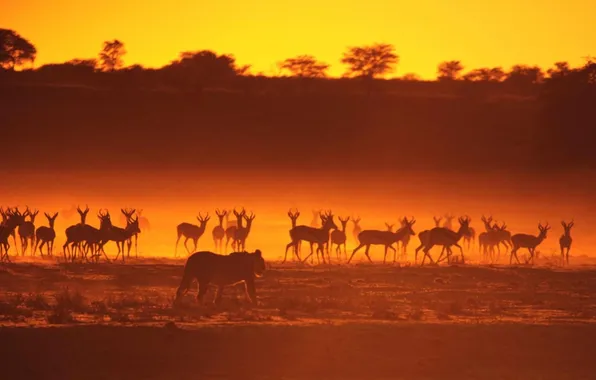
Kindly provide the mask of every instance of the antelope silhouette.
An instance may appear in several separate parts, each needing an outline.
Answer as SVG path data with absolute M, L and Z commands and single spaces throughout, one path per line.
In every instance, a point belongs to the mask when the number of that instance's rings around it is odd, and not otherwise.
M 551 228 L 548 223 L 544 226 L 539 223 L 538 225 L 539 233 L 537 236 L 526 234 L 516 234 L 511 237 L 511 241 L 513 245 L 510 256 L 510 264 L 514 263 L 513 262 L 513 257 L 515 257 L 518 264 L 520 263 L 519 259 L 517 255 L 519 248 L 527 248 L 531 256 L 526 260 L 526 264 L 530 262 L 534 263 L 535 251 L 536 247 L 544 240 L 546 239 L 548 230 Z
M 18 233 L 20 238 L 21 246 L 21 255 L 24 256 L 26 252 L 29 247 L 29 242 L 31 245 L 31 253 L 34 254 L 33 249 L 35 245 L 35 219 L 39 212 L 38 210 L 31 211 L 27 206 L 23 216 L 29 216 L 29 221 L 25 220 L 18 228 Z
M 54 242 L 56 235 L 54 228 L 55 221 L 58 216 L 58 211 L 52 215 L 45 213 L 44 214 L 48 221 L 49 226 L 41 226 L 37 228 L 36 233 L 36 241 L 35 245 L 33 249 L 33 254 L 34 256 L 39 245 L 39 249 L 41 255 L 43 258 L 43 246 L 46 245 L 46 252 L 48 256 L 53 256 L 53 248 Z M 41 246 L 39 244 L 41 241 Z
M 373 263 L 369 255 L 369 250 L 371 245 L 382 245 L 385 247 L 383 263 L 386 263 L 386 257 L 389 248 L 396 250 L 392 245 L 398 241 L 401 240 L 402 236 L 406 234 L 414 235 L 415 234 L 412 228 L 416 221 L 415 219 L 410 220 L 404 219 L 404 227 L 402 227 L 395 232 L 376 230 L 365 230 L 360 233 L 358 239 L 360 243 L 353 251 L 351 256 L 348 261 L 349 264 L 358 250 L 365 246 L 365 254 L 370 263 Z
M 432 265 L 434 262 L 429 253 L 430 249 L 436 245 L 443 246 L 443 249 L 437 263 L 441 263 L 445 250 L 447 253 L 447 257 L 449 261 L 452 252 L 450 247 L 455 246 L 459 248 L 462 262 L 465 262 L 462 248 L 458 243 L 463 236 L 468 233 L 469 224 L 472 220 L 468 217 L 463 218 L 459 217 L 460 229 L 456 232 L 444 227 L 436 227 L 430 230 L 423 231 L 419 234 L 420 246 L 415 249 L 415 262 L 417 263 L 418 251 L 423 248 L 424 257 L 421 265 L 423 265 L 426 258 L 428 257 Z
M 214 241 L 215 247 L 216 252 L 221 252 L 223 248 L 223 240 L 225 236 L 224 220 L 228 215 L 228 211 L 224 210 L 220 211 L 219 209 L 216 209 L 216 214 L 218 218 L 219 224 L 214 227 L 212 231 L 212 236 Z
M 346 245 L 347 237 L 346 233 L 347 225 L 350 220 L 350 217 L 341 218 L 343 217 L 338 217 L 341 225 L 341 230 L 336 229 L 331 232 L 331 249 L 333 249 L 333 244 L 336 244 L 336 256 L 339 262 L 341 258 L 341 247 L 343 244 L 344 252 L 344 256 L 347 260 L 347 252 Z
M 574 225 L 574 220 L 567 224 L 564 220 L 561 223 L 564 229 L 564 234 L 560 237 L 559 242 L 563 263 L 569 264 L 569 255 L 570 249 L 572 244 L 571 229 Z
M 320 215 L 322 226 L 319 228 L 301 225 L 294 227 L 290 231 L 291 242 L 286 247 L 286 255 L 288 249 L 293 246 L 294 250 L 294 253 L 297 254 L 297 248 L 300 241 L 306 241 L 310 243 L 310 254 L 302 262 L 306 262 L 309 258 L 313 256 L 313 244 L 317 243 L 317 258 L 320 263 L 319 252 L 321 255 L 323 263 L 325 263 L 324 248 L 328 243 L 329 237 L 329 232 L 333 229 L 338 229 L 333 219 L 333 215 L 331 211 L 327 211 L 326 213 Z
M 204 218 L 200 212 L 197 218 L 200 224 L 198 226 L 188 223 L 182 223 L 177 226 L 177 237 L 175 251 L 175 257 L 178 257 L 177 250 L 179 240 L 183 235 L 185 238 L 184 245 L 189 255 L 192 254 L 188 247 L 187 243 L 189 239 L 193 240 L 194 245 L 193 252 L 196 252 L 197 247 L 197 243 L 200 238 L 204 233 L 207 223 L 210 219 L 208 212 Z

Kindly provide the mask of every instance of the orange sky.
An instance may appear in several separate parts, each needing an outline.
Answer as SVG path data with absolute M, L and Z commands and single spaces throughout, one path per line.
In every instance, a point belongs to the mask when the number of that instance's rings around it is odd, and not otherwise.
M 127 64 L 139 63 L 148 66 L 160 66 L 175 58 L 182 51 L 208 49 L 235 55 L 241 64 L 253 64 L 253 72 L 277 73 L 275 63 L 285 58 L 301 54 L 311 54 L 333 65 L 331 75 L 340 75 L 344 69 L 339 61 L 346 46 L 382 42 L 394 44 L 401 59 L 397 75 L 414 72 L 426 78 L 434 78 L 437 64 L 444 60 L 459 59 L 466 67 L 501 66 L 507 68 L 516 63 L 538 64 L 548 68 L 554 61 L 567 60 L 573 65 L 581 64 L 583 56 L 595 55 L 596 31 L 591 25 L 596 4 L 585 0 L 526 0 L 522 1 L 506 0 L 419 0 L 415 1 L 383 0 L 354 1 L 344 0 L 303 0 L 299 2 L 264 0 L 231 0 L 221 1 L 187 0 L 105 1 L 91 2 L 76 0 L 3 0 L 0 15 L 0 27 L 15 29 L 38 47 L 38 64 L 96 56 L 104 40 L 117 38 L 125 42 L 129 54 L 124 58 Z

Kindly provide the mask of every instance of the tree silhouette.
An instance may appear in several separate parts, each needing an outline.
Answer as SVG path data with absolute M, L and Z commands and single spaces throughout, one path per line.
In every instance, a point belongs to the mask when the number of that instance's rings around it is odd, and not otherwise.
M 473 81 L 484 81 L 499 82 L 503 80 L 506 75 L 504 71 L 499 67 L 494 68 L 481 68 L 472 70 L 464 75 L 463 78 L 464 80 Z
M 458 79 L 460 75 L 464 68 L 460 61 L 446 61 L 439 64 L 438 67 L 437 74 L 438 80 L 454 80 Z
M 211 51 L 206 50 L 195 52 L 182 52 L 179 59 L 170 63 L 164 70 L 168 73 L 169 77 L 181 87 L 185 87 L 190 89 L 201 90 L 204 86 L 220 84 L 240 74 L 238 72 L 246 72 L 249 67 L 245 66 L 237 69 L 234 56 L 228 55 L 218 55 Z
M 289 58 L 277 64 L 280 70 L 287 70 L 294 76 L 302 78 L 321 78 L 327 76 L 326 72 L 331 66 L 325 63 L 317 61 L 314 56 L 306 55 L 302 55 L 293 58 Z
M 345 76 L 351 76 L 362 77 L 371 79 L 375 77 L 382 76 L 394 71 L 399 61 L 399 57 L 395 52 L 395 47 L 390 44 L 374 44 L 374 45 L 358 47 L 350 47 L 341 60 L 342 63 L 349 66 Z
M 421 81 L 421 77 L 418 74 L 414 73 L 405 73 L 401 78 L 401 80 L 406 81 Z
M 511 69 L 507 76 L 506 81 L 511 83 L 515 85 L 521 85 L 521 86 L 534 84 L 541 83 L 544 78 L 544 74 L 541 68 L 537 66 L 519 65 L 514 65 Z
M 35 60 L 37 51 L 34 45 L 13 30 L 9 29 L 0 29 L 0 67 L 7 69 L 13 70 L 27 62 L 33 63 Z
M 571 69 L 568 62 L 557 62 L 553 65 L 556 67 L 546 70 L 550 78 L 559 77 L 567 75 L 571 72 Z
M 126 54 L 124 43 L 116 39 L 112 41 L 105 41 L 102 50 L 99 55 L 100 67 L 105 71 L 114 71 L 120 69 L 123 65 L 123 61 L 122 57 Z

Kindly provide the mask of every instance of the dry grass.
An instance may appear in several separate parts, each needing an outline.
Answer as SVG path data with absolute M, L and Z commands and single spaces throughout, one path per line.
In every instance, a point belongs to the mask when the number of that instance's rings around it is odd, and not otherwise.
M 395 378 L 397 372 L 406 378 L 560 378 L 561 373 L 569 374 L 568 378 L 584 378 L 595 370 L 587 358 L 596 332 L 596 271 L 590 267 L 566 269 L 555 268 L 451 266 L 422 268 L 364 265 L 353 267 L 303 267 L 275 264 L 257 283 L 258 305 L 248 304 L 242 286 L 226 288 L 221 305 L 210 304 L 215 292 L 209 291 L 204 305 L 196 304 L 196 287 L 174 308 L 173 296 L 180 280 L 182 265 L 153 263 L 130 265 L 7 265 L 1 275 L 4 292 L 0 294 L 0 326 L 62 325 L 62 329 L 0 329 L 0 340 L 10 343 L 0 346 L 0 353 L 9 363 L 33 349 L 36 353 L 29 368 L 41 371 L 34 378 L 41 378 L 50 365 L 58 378 L 84 378 L 89 368 L 106 378 L 122 376 L 123 371 L 132 377 L 155 378 L 181 377 L 197 369 L 197 360 L 206 378 L 241 378 L 250 373 L 272 378 L 377 378 Z M 68 364 L 61 365 L 61 357 L 69 357 Z M 546 323 L 550 329 L 536 331 Z
M 208 292 L 204 306 L 196 303 L 196 288 L 190 291 L 180 304 L 173 308 L 173 296 L 182 272 L 182 266 L 161 264 L 143 265 L 117 265 L 101 264 L 56 266 L 48 265 L 11 265 L 3 276 L 5 291 L 0 297 L 0 322 L 6 325 L 24 323 L 33 324 L 151 324 L 171 322 L 222 324 L 238 322 L 310 324 L 315 323 L 377 322 L 490 323 L 497 321 L 532 323 L 571 322 L 594 322 L 596 315 L 596 271 L 590 268 L 563 269 L 517 267 L 484 267 L 462 266 L 418 268 L 371 265 L 344 268 L 338 267 L 301 267 L 273 265 L 264 278 L 258 280 L 258 306 L 247 303 L 242 285 L 226 288 L 222 303 L 216 306 L 209 303 L 215 297 L 212 291 Z M 43 286 L 29 280 L 43 275 Z

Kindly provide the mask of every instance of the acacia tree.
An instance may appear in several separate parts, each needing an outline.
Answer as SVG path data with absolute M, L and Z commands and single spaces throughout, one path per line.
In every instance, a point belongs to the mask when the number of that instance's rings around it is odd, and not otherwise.
M 369 46 L 355 47 L 350 47 L 341 60 L 342 63 L 348 66 L 345 76 L 353 76 L 371 79 L 377 77 L 382 76 L 394 71 L 399 61 L 399 57 L 395 52 L 395 47 L 390 44 L 374 44 Z
M 557 77 L 561 77 L 567 75 L 571 72 L 571 69 L 568 62 L 557 62 L 553 65 L 556 66 L 547 70 L 549 77 L 553 78 Z
M 507 76 L 506 81 L 516 85 L 527 85 L 539 83 L 544 79 L 544 74 L 541 68 L 537 66 L 519 65 L 514 65 L 511 69 Z
M 460 75 L 464 68 L 460 61 L 455 60 L 453 61 L 447 61 L 443 62 L 438 65 L 437 76 L 439 80 L 455 80 L 459 79 Z
M 503 80 L 506 75 L 502 68 L 498 67 L 493 68 L 481 68 L 472 70 L 464 75 L 463 78 L 464 80 L 473 81 L 482 81 L 499 82 Z
M 118 69 L 122 68 L 124 63 L 122 58 L 126 53 L 124 43 L 116 39 L 112 41 L 104 41 L 103 48 L 99 55 L 100 67 L 105 71 L 114 71 Z
M 12 70 L 23 65 L 27 62 L 33 63 L 36 57 L 37 51 L 34 45 L 13 30 L 9 29 L 0 29 L 0 67 Z
M 322 78 L 327 76 L 327 71 L 331 65 L 316 60 L 316 58 L 310 55 L 302 55 L 293 58 L 289 58 L 277 64 L 280 70 L 285 70 L 291 73 L 293 76 L 303 78 Z
M 218 54 L 208 50 L 192 52 L 185 52 L 181 53 L 179 59 L 172 62 L 167 66 L 164 69 L 171 80 L 181 87 L 191 90 L 197 90 L 201 91 L 206 86 L 220 85 L 237 76 L 247 72 L 250 66 L 237 67 L 235 59 L 232 55 Z

